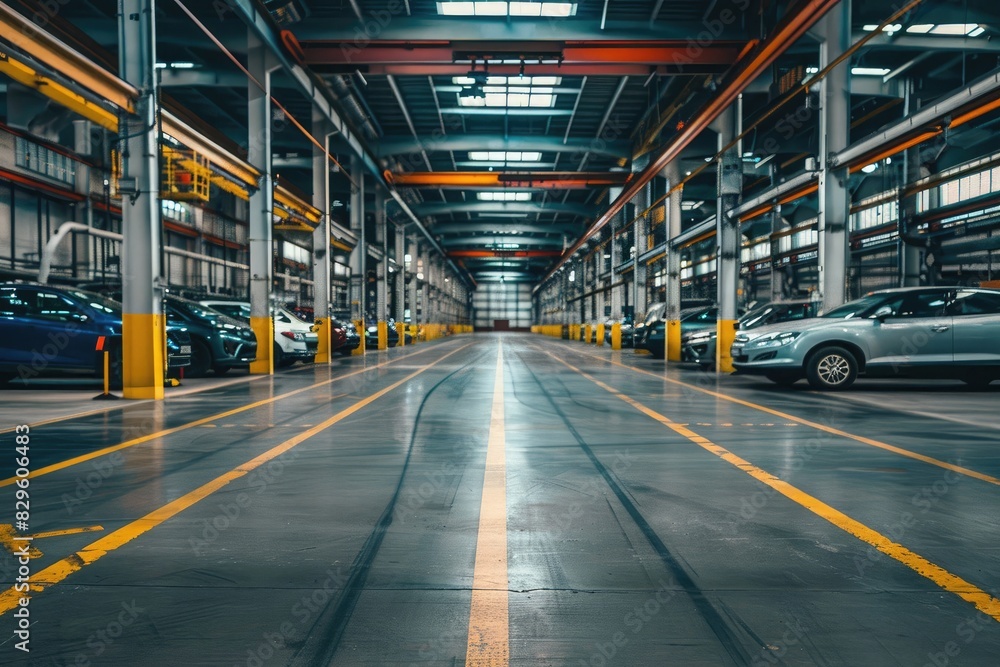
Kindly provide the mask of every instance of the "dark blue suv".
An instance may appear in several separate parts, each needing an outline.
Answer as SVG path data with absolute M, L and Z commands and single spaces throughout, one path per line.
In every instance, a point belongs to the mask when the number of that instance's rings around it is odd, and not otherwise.
M 121 384 L 121 345 L 122 315 L 121 304 L 99 294 L 73 288 L 31 284 L 10 284 L 0 284 L 0 384 L 17 377 L 28 379 L 47 373 L 84 373 L 98 377 L 103 377 L 103 349 L 110 352 L 111 380 L 114 385 Z M 190 364 L 191 340 L 185 328 L 173 326 L 167 328 L 169 368 Z

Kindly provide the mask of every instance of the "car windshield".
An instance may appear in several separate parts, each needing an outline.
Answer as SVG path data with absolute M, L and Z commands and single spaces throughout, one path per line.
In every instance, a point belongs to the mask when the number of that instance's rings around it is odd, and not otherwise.
M 107 314 L 116 315 L 120 314 L 122 310 L 122 305 L 117 301 L 96 293 L 80 290 L 67 290 L 70 295 L 87 304 L 94 309 Z
M 866 317 L 888 298 L 886 294 L 871 294 L 859 299 L 841 305 L 822 315 L 823 318 L 838 319 L 849 319 Z

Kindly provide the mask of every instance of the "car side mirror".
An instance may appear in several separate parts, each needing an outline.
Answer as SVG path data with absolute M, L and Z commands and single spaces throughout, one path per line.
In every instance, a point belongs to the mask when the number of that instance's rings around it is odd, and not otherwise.
M 880 322 L 883 322 L 889 317 L 893 314 L 892 308 L 888 306 L 882 306 L 876 310 L 872 317 Z
M 89 320 L 89 316 L 83 313 L 73 313 L 70 315 L 70 319 L 76 322 L 83 323 L 87 322 Z

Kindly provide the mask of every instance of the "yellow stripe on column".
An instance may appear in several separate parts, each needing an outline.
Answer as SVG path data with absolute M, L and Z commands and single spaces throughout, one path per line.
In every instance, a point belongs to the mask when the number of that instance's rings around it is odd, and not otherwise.
M 398 346 L 403 347 L 405 344 L 406 331 L 407 329 L 405 322 L 397 322 L 395 327 L 399 338 Z
M 360 341 L 359 346 L 352 351 L 352 356 L 364 356 L 366 349 L 366 336 L 367 332 L 365 319 L 353 320 L 356 330 L 360 336 Z
M 250 317 L 250 325 L 256 337 L 257 343 L 256 359 L 250 365 L 250 374 L 268 375 L 273 373 L 273 348 L 274 344 L 273 321 L 269 315 L 268 317 Z
M 680 320 L 672 320 L 667 322 L 665 334 L 665 341 L 666 349 L 665 353 L 667 361 L 681 361 L 681 337 L 682 329 Z
M 716 366 L 718 372 L 731 373 L 735 370 L 732 362 L 731 351 L 731 347 L 734 341 L 738 324 L 736 320 L 724 320 L 720 319 L 717 323 Z
M 163 343 L 165 324 L 163 316 L 150 314 L 131 314 L 125 313 L 123 317 L 122 355 L 123 369 L 123 396 L 127 399 L 162 399 L 164 395 L 164 358 Z
M 380 319 L 377 323 L 378 346 L 378 350 L 386 350 L 388 347 L 388 323 Z
M 496 370 L 477 543 L 470 613 L 466 665 L 470 667 L 505 667 L 509 662 L 509 643 L 506 486 L 503 356 L 501 347 L 499 351 Z
M 316 354 L 314 358 L 314 363 L 321 364 L 326 364 L 330 362 L 331 356 L 330 348 L 331 344 L 331 323 L 329 318 L 322 318 L 317 320 L 318 326 L 316 332 L 318 336 L 318 345 Z

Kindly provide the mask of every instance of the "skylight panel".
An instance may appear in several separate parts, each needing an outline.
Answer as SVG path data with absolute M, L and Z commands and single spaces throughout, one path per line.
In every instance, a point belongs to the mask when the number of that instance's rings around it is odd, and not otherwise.
M 510 202 L 514 201 L 519 202 L 523 202 L 530 201 L 532 197 L 532 193 L 528 192 L 480 192 L 476 194 L 480 201 Z
M 541 158 L 541 152 L 523 151 L 469 151 L 469 158 L 474 161 L 490 161 L 513 162 L 538 162 Z
M 565 17 L 574 16 L 577 11 L 577 3 L 565 2 L 528 2 L 524 1 L 514 2 L 501 2 L 490 0 L 476 0 L 471 2 L 450 0 L 437 1 L 437 10 L 439 15 L 448 16 L 504 16 L 533 18 Z

